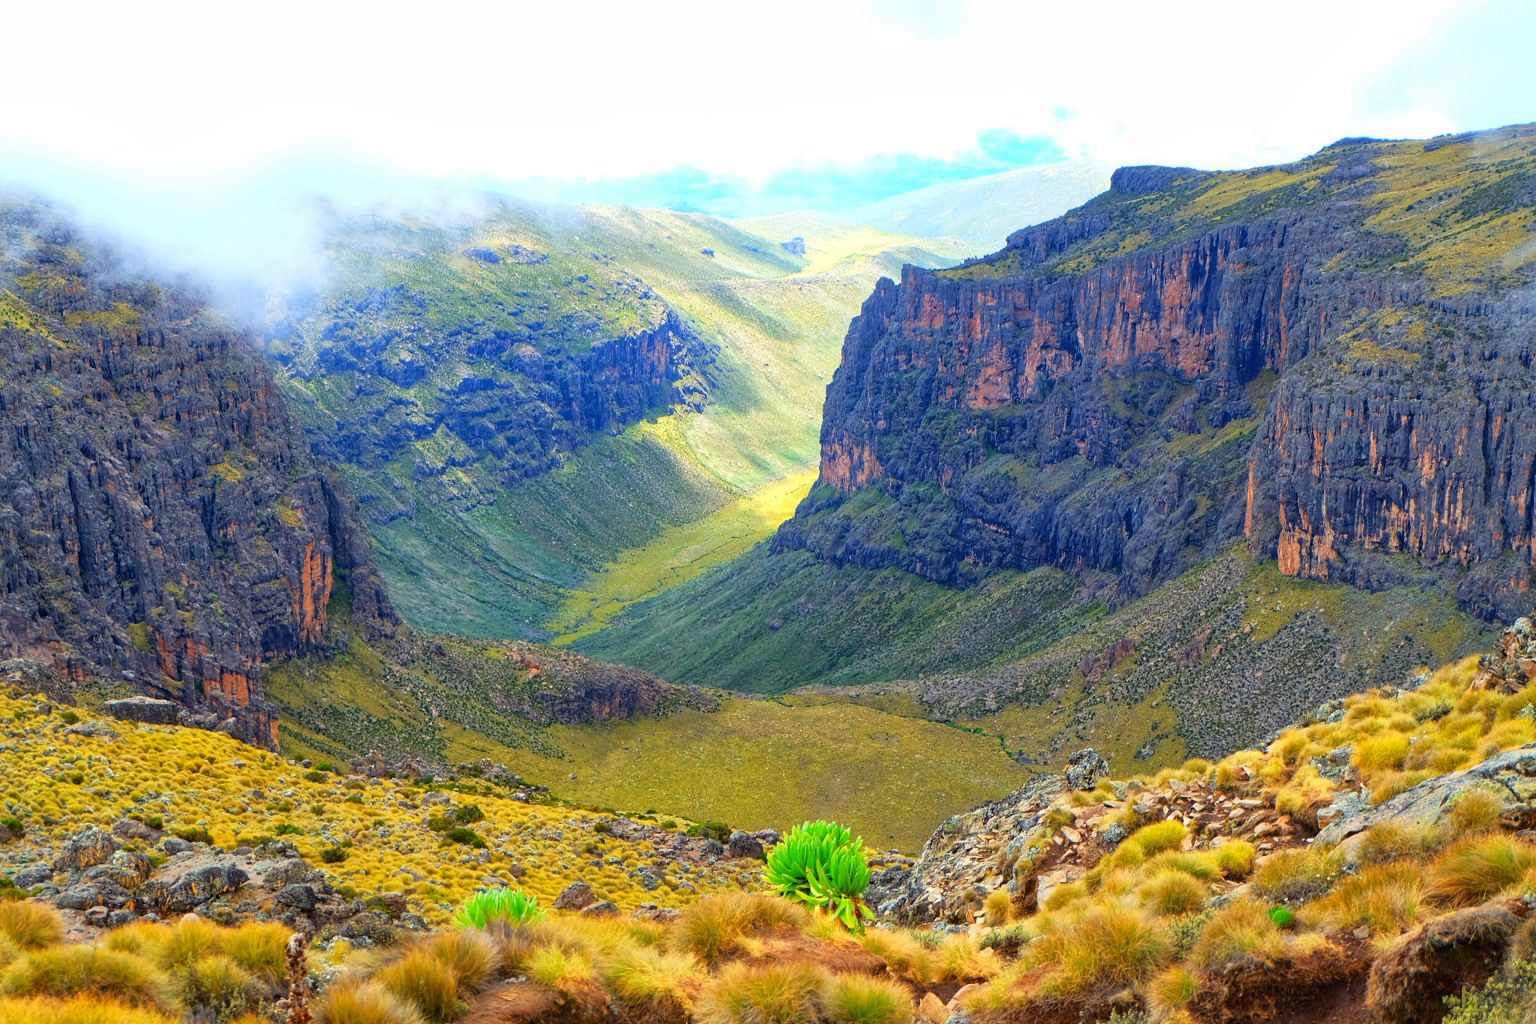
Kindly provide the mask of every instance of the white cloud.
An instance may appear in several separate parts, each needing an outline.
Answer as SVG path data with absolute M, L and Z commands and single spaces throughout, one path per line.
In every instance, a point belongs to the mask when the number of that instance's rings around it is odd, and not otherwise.
M 44 152 L 124 178 L 172 183 L 250 169 L 296 151 L 333 151 L 409 173 L 499 178 L 620 176 L 691 163 L 714 171 L 761 176 L 788 166 L 855 161 L 883 151 L 946 155 L 973 147 L 977 133 L 993 127 L 1052 134 L 1076 152 L 1113 162 L 1173 162 L 1225 167 L 1292 158 L 1345 134 L 1423 134 L 1468 127 L 1453 118 L 1456 69 L 1477 54 L 1453 54 L 1405 76 L 1403 64 L 1452 26 L 1488 16 L 1493 33 L 1529 31 L 1531 18 L 1517 6 L 1398 0 L 1295 0 L 1286 4 L 1101 2 L 1094 3 L 777 0 L 773 3 L 665 2 L 347 4 L 301 3 L 25 4 L 7 13 L 7 98 L 0 119 L 0 139 L 14 151 Z

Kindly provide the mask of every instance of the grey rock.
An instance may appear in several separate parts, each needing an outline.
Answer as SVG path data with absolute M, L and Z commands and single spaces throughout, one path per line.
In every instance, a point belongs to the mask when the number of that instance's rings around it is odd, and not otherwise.
M 110 834 L 99 828 L 91 826 L 76 834 L 67 843 L 53 866 L 58 871 L 78 872 L 105 862 L 118 850 L 118 843 Z
M 292 884 L 286 886 L 275 895 L 275 903 L 308 913 L 313 911 L 317 905 L 317 897 L 314 889 L 308 884 Z
M 193 844 L 174 836 L 168 836 L 162 840 L 161 847 L 167 854 L 174 855 L 188 852 L 193 849 Z
M 1106 760 L 1091 748 L 1085 748 L 1074 753 L 1068 760 L 1064 773 L 1069 787 L 1074 790 L 1085 791 L 1094 789 L 1101 780 L 1109 776 L 1110 766 Z
M 52 882 L 54 874 L 53 868 L 44 866 L 33 866 L 22 870 L 16 873 L 13 880 L 20 889 L 29 889 Z
M 120 720 L 141 722 L 146 724 L 175 725 L 183 707 L 176 702 L 141 696 L 135 696 L 129 698 L 107 702 L 104 707 L 106 713 Z
M 754 836 L 743 831 L 738 830 L 731 833 L 726 844 L 726 850 L 732 857 L 762 860 L 766 856 L 762 842 Z
M 230 863 L 212 865 L 189 872 L 169 885 L 160 900 L 160 908 L 164 913 L 173 914 L 190 912 L 216 898 L 237 891 L 249 878 L 246 872 Z
M 590 884 L 584 881 L 577 881 L 566 887 L 557 897 L 552 905 L 555 909 L 564 910 L 580 910 L 599 902 Z
M 1350 800 L 1316 838 L 1317 843 L 1340 844 L 1382 822 L 1393 821 L 1405 824 L 1432 824 L 1443 820 L 1456 800 L 1473 788 L 1488 788 L 1502 795 L 1506 802 L 1505 818 L 1518 827 L 1527 827 L 1536 822 L 1536 745 L 1528 745 L 1501 753 L 1471 768 L 1430 779 L 1373 807 Z
M 619 915 L 620 909 L 614 902 L 603 900 L 591 904 L 582 908 L 580 912 L 583 916 L 600 917 L 615 917 Z

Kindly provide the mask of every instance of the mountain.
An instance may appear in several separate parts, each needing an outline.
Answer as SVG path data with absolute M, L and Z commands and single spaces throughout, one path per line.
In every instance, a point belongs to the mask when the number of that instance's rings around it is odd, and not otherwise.
M 910 260 L 943 261 L 947 254 L 918 241 L 815 214 L 740 225 L 702 216 L 608 207 L 540 206 L 493 197 L 467 197 L 461 207 L 405 217 L 332 218 L 326 230 L 329 273 L 322 288 L 270 308 L 269 351 L 281 386 L 316 451 L 337 462 L 362 504 L 379 547 L 379 565 L 408 621 L 427 629 L 537 639 L 587 630 L 627 598 L 603 576 L 605 567 L 639 559 L 646 580 L 690 575 L 764 538 L 802 497 L 816 458 L 816 415 L 845 324 L 874 280 Z
M 1012 231 L 1054 218 L 1103 192 L 1109 183 L 1112 168 L 1089 161 L 1065 161 L 928 186 L 859 206 L 847 212 L 847 218 L 894 232 L 922 236 L 960 239 L 986 253 L 995 250 Z
M 9 677 L 56 687 L 101 676 L 175 701 L 253 743 L 276 746 L 275 708 L 263 697 L 261 670 L 274 659 L 315 651 L 326 644 L 332 599 L 344 591 L 360 628 L 383 638 L 397 621 L 371 559 L 369 538 L 352 499 L 331 470 L 311 452 L 286 411 L 253 335 L 216 315 L 193 286 L 157 280 L 41 202 L 9 197 L 0 206 L 0 539 L 0 654 Z
M 1531 579 L 1530 294 L 1533 129 L 1517 127 L 1425 142 L 1343 141 L 1296 165 L 1216 174 L 1176 168 L 1122 168 L 1108 192 L 1060 219 L 1015 233 L 1003 251 L 947 271 L 908 270 L 879 284 L 851 328 L 825 405 L 819 482 L 767 549 L 634 608 L 580 648 L 668 675 L 778 691 L 806 683 L 891 684 L 935 713 L 1008 715 L 1017 746 L 1051 755 L 1083 739 L 1111 744 L 1128 721 L 1144 758 L 1213 753 L 1234 739 L 1255 739 L 1319 701 L 1341 695 L 1346 667 L 1356 690 L 1409 667 L 1477 649 L 1489 620 L 1522 611 Z

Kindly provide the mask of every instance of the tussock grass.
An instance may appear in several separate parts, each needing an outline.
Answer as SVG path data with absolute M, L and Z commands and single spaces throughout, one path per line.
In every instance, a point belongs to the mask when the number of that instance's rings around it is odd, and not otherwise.
M 1407 930 L 1418 921 L 1425 899 L 1425 881 L 1422 870 L 1418 865 L 1399 860 L 1367 866 L 1358 873 L 1344 878 L 1333 892 L 1303 909 L 1302 919 L 1331 929 L 1352 931 L 1364 925 L 1376 936 L 1392 936 Z
M 1299 849 L 1280 851 L 1259 864 L 1253 878 L 1255 889 L 1269 900 L 1285 903 L 1301 903 L 1317 898 L 1330 890 L 1338 879 L 1344 863 L 1344 857 L 1332 848 L 1309 847 Z
M 58 943 L 63 937 L 63 925 L 57 913 L 50 907 L 36 903 L 20 901 L 2 901 L 0 905 L 0 936 L 6 937 L 17 947 L 24 950 L 38 949 Z
M 696 1016 L 700 1024 L 802 1024 L 820 1019 L 825 976 L 819 969 L 805 964 L 791 964 L 754 968 L 739 964 L 729 964 L 719 973 L 705 990 Z
M 92 946 L 54 946 L 29 953 L 9 966 L 0 977 L 0 994 L 23 997 L 42 996 L 63 999 L 79 996 L 115 1001 L 131 1006 L 171 1012 L 177 1008 L 170 982 L 152 963 L 134 955 Z
M 129 1006 L 124 1003 L 85 996 L 79 996 L 66 999 L 29 998 L 22 999 L 0 998 L 0 1024 L 180 1024 L 181 1016 L 172 1017 L 153 1010 Z
M 315 1008 L 315 1024 L 425 1024 L 426 1020 L 414 1006 L 377 982 L 343 982 L 330 989 Z
M 1206 923 L 1190 952 L 1189 962 L 1198 969 L 1208 972 L 1245 960 L 1269 962 L 1276 958 L 1284 948 L 1284 938 L 1264 906 L 1249 900 L 1237 900 L 1221 908 Z
M 1029 948 L 1028 959 L 1032 965 L 1050 967 L 1050 973 L 1042 984 L 1042 991 L 1061 993 L 1075 992 L 1101 985 L 1124 985 L 1142 982 L 1162 967 L 1173 949 L 1167 933 L 1154 919 L 1137 909 L 1120 906 L 1103 906 L 1089 909 L 1075 924 L 1043 935 Z
M 1455 905 L 1471 905 L 1487 899 L 1514 885 L 1536 866 L 1536 848 L 1506 835 L 1474 836 L 1460 841 L 1447 849 L 1429 870 L 1430 893 L 1434 898 Z
M 417 1010 L 424 1017 L 435 1024 L 455 1019 L 459 1014 L 459 992 L 456 978 L 452 969 L 426 950 L 418 948 L 380 969 L 374 976 L 374 982 Z
M 822 997 L 822 1018 L 830 1024 L 911 1024 L 914 1018 L 913 1001 L 907 990 L 897 983 L 886 979 L 857 975 L 843 975 L 830 978 L 825 982 Z
M 781 926 L 803 931 L 809 923 L 809 915 L 803 910 L 783 900 L 751 894 L 726 894 L 699 901 L 685 909 L 674 934 L 679 946 L 709 965 L 731 952 L 740 949 L 745 938 Z

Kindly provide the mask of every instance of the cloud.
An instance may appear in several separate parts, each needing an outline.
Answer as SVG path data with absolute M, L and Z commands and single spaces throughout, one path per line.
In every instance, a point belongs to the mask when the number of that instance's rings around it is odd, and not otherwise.
M 1078 5 L 1002 0 L 710 3 L 687 0 L 642 4 L 589 0 L 581 4 L 470 2 L 395 8 L 349 3 L 23 5 L 8 14 L 8 72 L 14 82 L 0 134 L 16 145 L 110 168 L 120 178 L 189 180 L 255 166 L 289 152 L 322 148 L 416 175 L 623 177 L 684 165 L 759 179 L 789 168 L 856 162 L 884 152 L 947 158 L 966 151 L 987 130 L 1051 136 L 1078 153 L 1112 161 L 1164 161 L 1229 166 L 1300 155 L 1337 136 L 1388 130 L 1420 133 L 1462 127 L 1486 105 L 1467 101 L 1457 77 L 1477 63 L 1477 47 L 1529 33 L 1533 16 L 1512 3 L 1351 0 L 1297 0 L 1282 6 L 1196 0 L 1173 6 L 1124 0 Z M 1424 52 L 1435 54 L 1406 77 L 1401 61 Z M 1456 34 L 1465 52 L 1438 52 L 1435 42 Z

